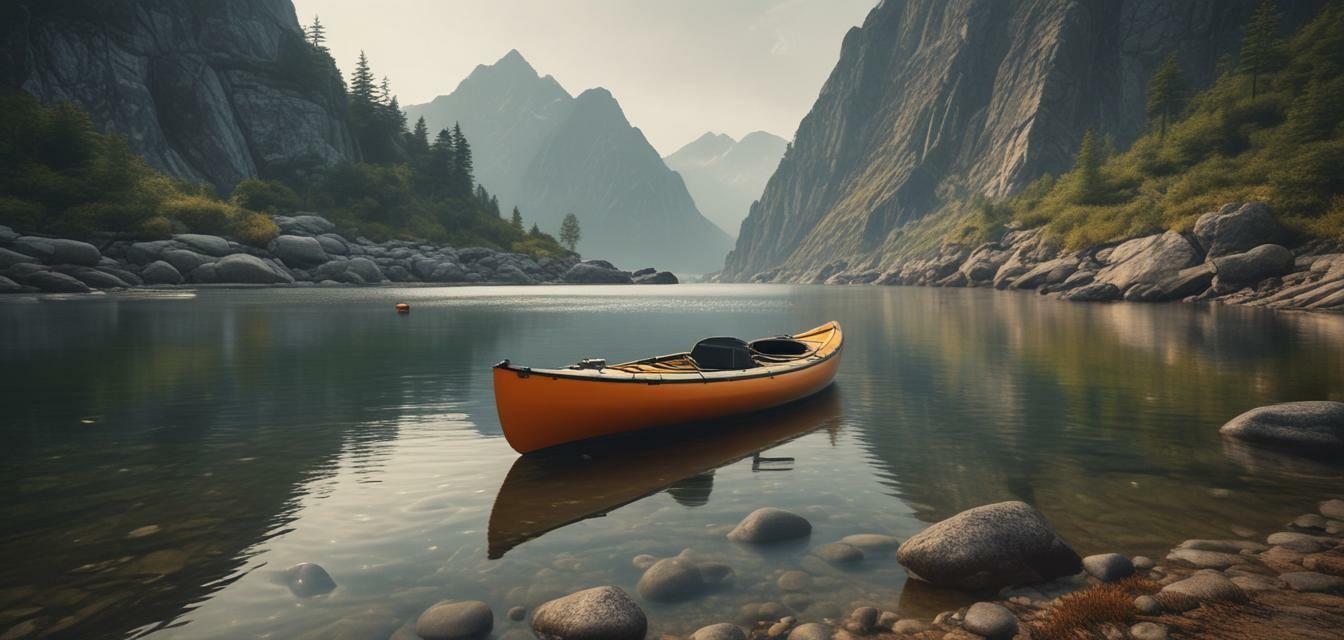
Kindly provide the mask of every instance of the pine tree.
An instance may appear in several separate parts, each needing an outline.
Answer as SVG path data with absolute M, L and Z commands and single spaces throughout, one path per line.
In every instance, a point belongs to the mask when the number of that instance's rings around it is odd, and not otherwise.
M 474 166 L 470 144 L 462 133 L 460 123 L 455 123 L 452 132 L 452 136 L 454 152 L 454 162 L 451 182 L 457 195 L 462 197 L 470 194 L 474 183 Z
M 387 106 L 387 114 L 392 127 L 396 133 L 405 133 L 407 129 L 407 123 L 406 114 L 400 109 L 398 98 L 394 95 L 389 102 Z
M 572 252 L 576 250 L 577 244 L 581 238 L 581 232 L 578 220 L 574 213 L 567 213 L 564 217 L 560 229 L 560 235 L 559 239 L 561 243 Z
M 1100 160 L 1098 152 L 1095 133 L 1091 128 L 1084 133 L 1075 161 L 1074 173 L 1077 180 L 1077 194 L 1076 201 L 1081 202 L 1090 202 L 1095 198 L 1100 188 Z
M 453 195 L 451 184 L 455 162 L 455 152 L 452 135 L 450 129 L 441 129 L 430 149 L 429 172 L 432 186 L 431 191 L 436 195 Z
M 428 130 L 424 119 L 422 115 L 417 121 L 412 130 L 407 137 L 407 147 L 412 156 L 416 157 L 425 155 L 429 150 Z
M 537 238 L 541 237 L 542 233 L 538 225 L 534 223 L 528 233 L 529 236 L 533 238 Z
M 501 212 L 498 200 L 495 195 L 491 195 L 490 198 L 488 208 L 491 213 L 497 218 L 501 217 Z
M 305 30 L 308 42 L 316 49 L 320 51 L 327 51 L 325 44 L 325 29 L 320 21 L 320 17 L 315 15 L 312 25 Z
M 1149 82 L 1146 109 L 1149 120 L 1158 124 L 1160 138 L 1164 138 L 1169 121 L 1177 116 L 1182 108 L 1185 89 L 1185 81 L 1175 55 L 1171 53 L 1155 73 Z
M 361 51 L 351 78 L 350 87 L 350 95 L 353 105 L 367 108 L 372 106 L 375 102 L 375 86 L 373 77 L 367 57 L 363 51 Z
M 523 233 L 523 222 L 521 214 L 518 208 L 515 206 L 512 211 L 511 221 L 511 225 L 516 232 L 520 235 Z
M 391 95 L 390 82 L 389 78 L 387 76 L 383 76 L 376 92 L 375 97 L 375 102 L 385 106 L 390 104 Z
M 1240 55 L 1240 70 L 1251 75 L 1251 99 L 1256 98 L 1260 76 L 1275 70 L 1282 60 L 1283 44 L 1279 34 L 1279 15 L 1272 0 L 1262 0 L 1258 6 L 1246 27 Z

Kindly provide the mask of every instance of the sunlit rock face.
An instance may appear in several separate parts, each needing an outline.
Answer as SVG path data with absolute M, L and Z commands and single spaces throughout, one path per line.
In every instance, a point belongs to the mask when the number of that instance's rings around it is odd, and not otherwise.
M 802 280 L 826 264 L 843 258 L 857 271 L 911 248 L 910 223 L 936 212 L 951 198 L 1009 195 L 1043 173 L 1067 170 L 1084 132 L 1091 127 L 1123 149 L 1143 131 L 1146 83 L 1167 54 L 1176 53 L 1192 88 L 1205 87 L 1216 75 L 1220 57 L 1236 50 L 1254 0 L 1200 0 L 1175 4 L 1152 0 L 1097 2 L 993 0 L 886 0 L 845 36 L 839 60 L 758 203 L 744 222 L 734 252 L 726 259 L 725 278 L 747 282 L 760 273 L 779 268 L 774 280 Z M 1318 10 L 1320 2 L 1280 3 L 1285 25 L 1298 24 Z
M 3 10 L 0 55 L 0 85 L 20 88 L 48 103 L 70 101 L 88 112 L 99 130 L 124 135 L 135 152 L 142 154 L 153 167 L 174 176 L 208 182 L 225 191 L 247 177 L 280 175 L 359 156 L 347 125 L 340 73 L 307 45 L 290 0 L 238 0 L 225 3 L 152 0 L 127 3 L 21 1 Z

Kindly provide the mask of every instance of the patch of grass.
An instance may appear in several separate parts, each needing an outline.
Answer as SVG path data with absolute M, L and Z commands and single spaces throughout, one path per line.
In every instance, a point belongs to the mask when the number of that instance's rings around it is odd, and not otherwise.
M 1039 640 L 1069 640 L 1094 637 L 1103 625 L 1127 625 L 1136 620 L 1138 614 L 1133 602 L 1138 595 L 1155 592 L 1159 587 L 1154 581 L 1135 576 L 1120 581 L 1095 585 L 1061 597 L 1047 610 L 1044 617 L 1029 624 L 1032 638 Z
M 1284 59 L 1258 77 L 1258 91 L 1252 95 L 1249 73 L 1228 70 L 1204 91 L 1192 97 L 1176 120 L 1139 138 L 1126 152 L 1116 154 L 1086 135 L 1074 169 L 1056 179 L 1047 175 L 1006 201 L 990 207 L 1006 208 L 1014 222 L 1027 227 L 1044 226 L 1047 237 L 1071 249 L 1168 230 L 1189 230 L 1199 215 L 1232 201 L 1267 200 L 1285 226 L 1305 237 L 1344 238 L 1344 92 L 1344 7 L 1332 2 L 1283 45 Z M 987 227 L 973 218 L 947 241 L 963 241 Z

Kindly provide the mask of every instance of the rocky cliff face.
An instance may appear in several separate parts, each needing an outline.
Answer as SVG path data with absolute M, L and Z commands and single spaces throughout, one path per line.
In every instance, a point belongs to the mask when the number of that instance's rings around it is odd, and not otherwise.
M 452 93 L 427 104 L 406 108 L 409 119 L 424 116 L 431 131 L 460 123 L 465 135 L 473 142 L 478 180 L 500 198 L 503 209 L 519 205 L 527 224 L 537 223 L 544 232 L 557 233 L 563 216 L 571 211 L 578 216 L 583 231 L 578 251 L 601 256 L 627 268 L 654 262 L 680 271 L 705 272 L 717 269 L 731 245 L 728 235 L 700 214 L 680 176 L 668 168 L 640 131 L 629 123 L 616 99 L 605 89 L 590 89 L 573 98 L 550 76 L 542 77 L 514 50 L 493 65 L 479 67 Z
M 171 175 L 208 182 L 225 191 L 247 177 L 275 175 L 358 157 L 346 120 L 343 90 L 339 73 L 305 43 L 290 0 L 232 0 L 223 3 L 162 0 L 110 3 L 87 0 L 22 0 L 1 10 L 0 83 L 32 93 L 46 102 L 69 100 L 89 112 L 98 129 L 127 136 L 132 148 L 156 168 Z
M 1158 0 L 884 0 L 844 39 L 840 58 L 809 114 L 801 122 L 794 143 L 742 227 L 735 250 L 728 257 L 723 277 L 743 281 L 769 269 L 773 279 L 812 279 L 823 266 L 843 260 L 850 268 L 880 268 L 908 246 L 910 226 L 954 198 L 1006 196 L 1041 174 L 1066 170 L 1085 130 L 1092 128 L 1125 147 L 1143 131 L 1146 82 L 1168 53 L 1176 52 L 1192 86 L 1201 87 L 1213 78 L 1220 57 L 1235 50 L 1255 0 L 1194 0 L 1175 4 Z M 1290 24 L 1314 13 L 1320 2 L 1284 2 L 1282 8 Z
M 748 133 L 739 141 L 724 134 L 707 133 L 663 159 L 668 167 L 678 172 L 683 178 L 697 206 L 705 216 L 734 238 L 751 205 L 760 195 L 783 155 L 787 142 L 778 136 L 762 131 Z

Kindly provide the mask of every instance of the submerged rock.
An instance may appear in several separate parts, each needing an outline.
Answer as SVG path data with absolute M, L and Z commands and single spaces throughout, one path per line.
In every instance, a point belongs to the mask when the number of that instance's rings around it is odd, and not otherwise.
M 848 544 L 863 550 L 879 550 L 894 549 L 898 547 L 901 541 L 897 538 L 891 536 L 880 534 L 854 534 L 841 538 L 840 542 Z
M 968 510 L 933 525 L 903 543 L 898 550 L 897 559 L 914 577 L 933 584 L 968 589 L 976 589 L 1042 581 L 1078 573 L 1081 569 L 1081 560 L 1071 547 L 1061 539 L 1037 510 L 1023 502 L 1014 501 L 986 505 Z
M 748 543 L 769 543 L 801 538 L 810 536 L 812 528 L 810 522 L 801 516 L 790 512 L 770 507 L 755 510 L 741 521 L 727 536 L 730 540 Z
M 319 565 L 311 563 L 300 563 L 285 570 L 284 574 L 286 584 L 294 595 L 303 598 L 326 594 L 334 590 L 337 586 L 336 582 L 324 568 Z
M 602 586 L 574 593 L 545 603 L 536 609 L 532 621 L 533 630 L 545 640 L 643 640 L 647 627 L 647 619 L 644 613 L 625 591 L 616 586 Z
M 831 640 L 832 632 L 832 628 L 828 625 L 820 623 L 808 623 L 797 626 L 788 634 L 788 640 Z
M 445 601 L 434 605 L 425 610 L 416 621 L 415 630 L 416 635 L 425 640 L 479 640 L 488 636 L 493 628 L 493 612 L 486 603 L 478 601 Z
M 700 628 L 691 634 L 690 640 L 747 640 L 747 635 L 741 628 L 736 625 L 729 623 L 719 623 Z
M 1260 407 L 1243 413 L 1221 427 L 1219 431 L 1222 435 L 1252 442 L 1301 448 L 1316 451 L 1344 451 L 1344 403 L 1328 401 L 1305 401 L 1284 403 Z
M 839 542 L 825 544 L 815 549 L 814 554 L 821 559 L 833 564 L 842 565 L 856 564 L 864 559 L 864 552 L 857 547 L 847 543 Z
M 698 567 L 691 562 L 680 558 L 670 558 L 657 561 L 643 574 L 637 585 L 637 590 L 642 597 L 650 600 L 668 602 L 684 600 L 700 594 L 707 585 Z

